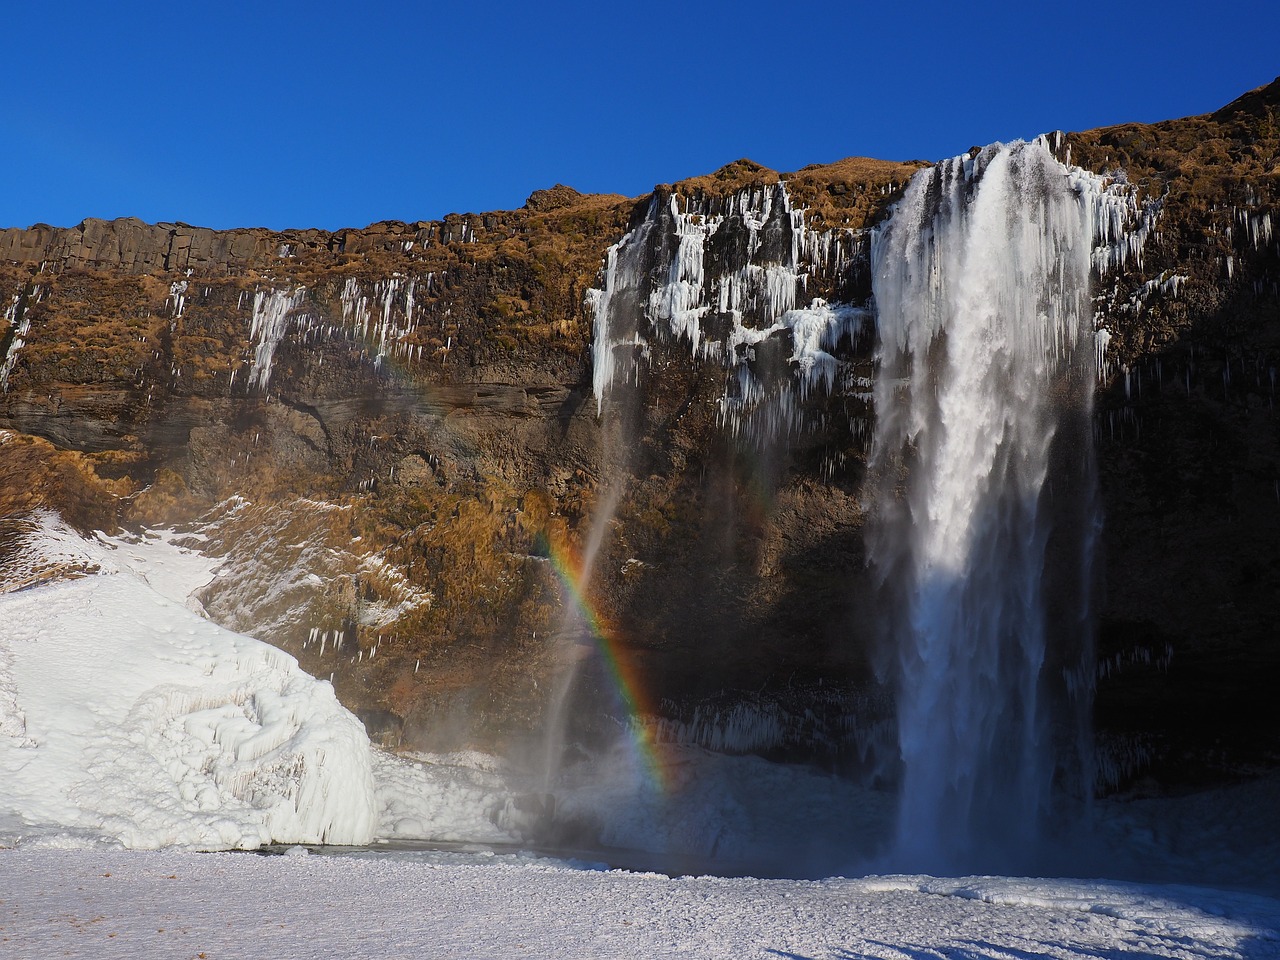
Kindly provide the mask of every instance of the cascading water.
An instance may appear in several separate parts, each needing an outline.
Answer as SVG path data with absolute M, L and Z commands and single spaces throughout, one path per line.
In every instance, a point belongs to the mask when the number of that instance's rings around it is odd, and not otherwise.
M 900 812 L 891 866 L 943 870 L 1014 866 L 1035 845 L 1060 796 L 1087 796 L 1090 782 L 1087 718 L 1091 703 L 1091 559 L 1099 523 L 1091 447 L 1091 403 L 1102 333 L 1095 334 L 1089 279 L 1139 255 L 1153 212 L 1142 217 L 1129 186 L 1062 165 L 1041 141 L 988 148 L 918 174 L 871 243 L 872 283 L 880 337 L 873 397 L 878 421 L 870 467 L 879 507 L 869 535 L 869 553 L 884 601 L 899 738 Z M 628 472 L 650 362 L 685 344 L 696 364 L 720 365 L 726 376 L 717 419 L 738 444 L 762 454 L 802 436 L 814 420 L 806 406 L 814 393 L 864 398 L 855 345 L 872 311 L 816 298 L 801 306 L 811 278 L 841 296 L 857 295 L 849 271 L 861 255 L 863 238 L 852 231 L 813 232 L 781 184 L 714 199 L 655 196 L 644 218 L 609 252 L 602 289 L 589 294 L 595 317 L 593 388 L 602 420 L 602 490 L 586 560 L 599 550 Z M 554 715 L 571 716 L 581 655 L 571 658 Z M 547 756 L 553 769 L 564 737 L 557 734 Z
M 638 400 L 634 388 L 638 379 L 635 353 L 645 347 L 639 332 L 643 317 L 638 303 L 648 257 L 646 239 L 652 224 L 647 220 L 607 251 L 605 288 L 588 294 L 596 316 L 593 344 L 593 387 L 601 420 L 599 453 L 601 493 L 593 508 L 587 537 L 577 563 L 562 565 L 560 587 L 563 615 L 557 631 L 557 671 L 544 715 L 542 738 L 542 789 L 553 796 L 564 773 L 573 738 L 570 730 L 576 690 L 592 645 L 602 642 L 587 599 L 598 556 L 605 545 L 629 474 L 630 442 Z M 605 393 L 611 394 L 609 410 L 604 407 Z
M 560 571 L 563 579 L 560 585 L 563 614 L 557 636 L 558 671 L 544 717 L 542 740 L 542 791 L 553 795 L 565 764 L 566 752 L 570 744 L 570 711 L 575 686 L 592 643 L 598 643 L 601 638 L 595 634 L 599 626 L 591 621 L 591 610 L 583 606 L 599 554 L 614 517 L 623 489 L 622 477 L 616 475 L 611 478 L 595 508 L 585 548 L 577 569 Z M 615 431 L 606 429 L 606 456 L 616 456 L 617 445 L 611 436 Z
M 1089 793 L 1088 750 L 1081 746 L 1091 697 L 1090 564 L 1099 523 L 1089 425 L 1096 365 L 1089 276 L 1122 261 L 1134 234 L 1122 230 L 1136 209 L 1131 193 L 1055 160 L 1044 141 L 993 146 L 920 172 L 873 241 L 873 287 L 879 318 L 877 419 L 871 462 L 879 502 L 870 538 L 870 555 L 887 618 L 886 668 L 895 686 L 901 767 L 895 868 L 943 871 L 1016 868 L 1032 855 L 1059 788 Z

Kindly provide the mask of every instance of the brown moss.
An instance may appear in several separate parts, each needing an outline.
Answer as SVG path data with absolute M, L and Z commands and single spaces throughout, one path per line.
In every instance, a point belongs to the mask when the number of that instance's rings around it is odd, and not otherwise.
M 42 508 L 58 512 L 68 524 L 84 533 L 94 530 L 114 531 L 118 525 L 123 504 L 122 499 L 133 492 L 133 484 L 127 477 L 113 480 L 98 476 L 92 456 L 59 449 L 43 439 L 3 431 L 0 437 L 0 516 L 23 516 Z
M 162 468 L 157 471 L 152 483 L 137 495 L 129 505 L 128 518 L 130 522 L 151 527 L 164 527 L 190 519 L 196 512 L 197 504 L 181 475 L 175 471 L 167 468 Z

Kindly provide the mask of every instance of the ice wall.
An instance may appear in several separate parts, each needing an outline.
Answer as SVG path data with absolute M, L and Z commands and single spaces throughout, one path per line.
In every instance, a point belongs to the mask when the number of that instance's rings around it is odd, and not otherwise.
M 795 434 L 806 427 L 801 405 L 813 390 L 830 391 L 847 371 L 835 355 L 842 342 L 860 336 L 870 315 L 866 310 L 807 296 L 809 280 L 817 275 L 838 282 L 860 254 L 865 256 L 865 237 L 852 230 L 815 231 L 807 226 L 803 209 L 794 208 L 784 184 L 748 188 L 723 199 L 655 195 L 644 220 L 608 251 L 602 288 L 590 291 L 587 299 L 594 313 L 593 390 L 600 411 L 615 388 L 636 383 L 646 369 L 653 341 L 684 342 L 697 362 L 721 364 L 727 376 L 719 410 L 721 424 L 732 434 L 753 443 Z
M 1080 740 L 1093 686 L 1072 680 L 1091 675 L 1090 566 L 1099 525 L 1089 427 L 1097 365 L 1106 341 L 1095 337 L 1090 278 L 1140 256 L 1148 224 L 1127 187 L 1062 164 L 1038 141 L 992 146 L 918 173 L 872 242 L 873 287 L 880 325 L 871 472 L 878 480 L 876 517 L 869 535 L 871 559 L 886 611 L 886 672 L 895 686 L 901 771 L 897 856 L 900 868 L 933 870 L 1011 869 L 1034 848 L 1054 807 L 1054 784 L 1089 785 L 1088 754 Z

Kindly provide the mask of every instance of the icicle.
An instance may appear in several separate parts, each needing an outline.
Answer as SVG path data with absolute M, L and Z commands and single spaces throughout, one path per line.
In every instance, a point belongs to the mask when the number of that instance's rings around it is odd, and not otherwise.
M 291 316 L 301 305 L 305 297 L 305 287 L 299 287 L 291 292 L 283 290 L 261 291 L 255 292 L 250 330 L 250 338 L 255 344 L 253 371 L 250 377 L 250 388 L 267 392 L 275 350 L 287 331 Z
M 644 220 L 606 253 L 603 287 L 589 291 L 586 301 L 594 316 L 593 389 L 599 414 L 611 389 L 637 383 L 641 366 L 651 358 L 649 331 L 659 339 L 686 343 L 695 360 L 723 362 L 729 369 L 726 392 L 720 403 L 719 421 L 732 435 L 758 444 L 802 428 L 804 418 L 801 405 L 817 384 L 830 391 L 841 367 L 833 352 L 843 336 L 856 337 L 868 319 L 867 312 L 814 298 L 806 308 L 798 305 L 798 295 L 807 289 L 810 273 L 826 274 L 843 262 L 844 243 L 853 241 L 850 231 L 814 232 L 807 227 L 803 210 L 793 208 L 784 183 L 765 188 L 750 187 L 722 201 L 700 203 L 671 196 L 665 202 L 654 197 Z M 791 340 L 791 378 L 775 385 L 758 381 L 749 365 L 757 345 L 771 339 Z M 708 243 L 726 227 L 726 209 L 734 217 L 734 229 L 744 231 L 745 263 L 717 264 L 716 274 L 708 273 Z M 702 321 L 711 312 L 732 317 L 732 327 L 722 339 L 708 340 Z M 650 262 L 654 250 L 670 250 L 669 258 L 657 273 Z

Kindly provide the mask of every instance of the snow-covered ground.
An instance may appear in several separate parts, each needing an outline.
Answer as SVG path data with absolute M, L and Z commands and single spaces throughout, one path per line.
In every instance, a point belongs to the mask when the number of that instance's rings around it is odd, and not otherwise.
M 978 878 L 940 881 L 916 876 L 811 881 L 667 877 L 651 874 L 609 872 L 523 857 L 259 856 L 245 854 L 20 851 L 0 851 L 0 957 L 41 958 L 334 958 L 448 957 L 613 958 L 685 957 L 796 960 L 1031 958 L 1271 958 L 1280 956 L 1280 903 L 1262 898 L 1187 888 L 1138 887 L 1120 884 Z
M 188 597 L 215 574 L 215 562 L 156 533 L 139 539 L 82 539 L 47 513 L 28 523 L 25 548 L 0 576 L 0 671 L 0 848 L 0 914 L 0 957 L 272 957 L 502 956 L 851 958 L 1280 957 L 1280 900 L 1202 888 L 1059 880 L 892 877 L 814 881 L 671 877 L 510 854 L 391 850 L 334 856 L 195 853 L 277 843 L 366 843 L 376 837 L 510 843 L 538 813 L 537 800 L 499 760 L 476 756 L 403 759 L 372 748 L 358 721 L 336 702 L 330 685 L 306 675 L 287 653 L 213 625 Z M 884 798 L 810 770 L 689 750 L 669 755 L 664 791 L 630 777 L 625 755 L 610 759 L 557 800 L 559 813 L 591 828 L 595 840 L 649 851 L 693 853 L 695 872 L 711 857 L 738 864 L 869 864 L 858 844 L 890 815 Z M 1124 875 L 1280 890 L 1280 846 L 1273 820 L 1280 782 L 1271 780 L 1202 798 L 1103 807 L 1099 828 Z

